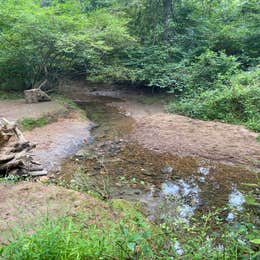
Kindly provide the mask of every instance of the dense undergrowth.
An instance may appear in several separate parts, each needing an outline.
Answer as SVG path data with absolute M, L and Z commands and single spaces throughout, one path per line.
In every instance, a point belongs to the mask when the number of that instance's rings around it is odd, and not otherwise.
M 259 39 L 260 35 L 259 24 L 260 11 L 258 0 L 205 1 L 189 0 L 174 1 L 170 0 L 109 0 L 103 1 L 89 0 L 75 1 L 41 0 L 9 1 L 0 0 L 0 90 L 21 90 L 37 86 L 45 79 L 49 80 L 46 87 L 51 88 L 56 85 L 61 77 L 85 78 L 89 81 L 132 85 L 168 91 L 178 96 L 180 100 L 170 106 L 168 110 L 204 119 L 216 119 L 228 122 L 243 124 L 253 130 L 259 131 Z M 248 83 L 233 82 L 232 78 L 248 78 Z M 252 74 L 258 74 L 253 85 L 250 78 Z M 0 100 L 5 96 L 0 91 Z
M 217 119 L 226 122 L 237 124 L 242 124 L 251 129 L 257 132 L 260 132 L 260 69 L 252 71 L 239 73 L 232 77 L 229 86 L 224 85 L 220 85 L 213 88 L 194 95 L 194 92 L 179 100 L 173 102 L 168 105 L 168 110 L 171 112 L 178 113 L 196 118 L 200 118 L 204 120 L 212 120 Z
M 73 218 L 69 216 L 54 220 L 47 218 L 43 223 L 28 234 L 23 230 L 16 230 L 14 238 L 9 245 L 0 247 L 0 255 L 5 259 L 119 259 L 234 259 L 257 259 L 257 242 L 255 239 L 256 234 L 253 230 L 253 226 L 246 223 L 242 223 L 235 227 L 225 226 L 218 216 L 219 212 L 209 213 L 200 219 L 194 220 L 190 224 L 170 220 L 160 225 L 150 224 L 140 212 L 132 205 L 123 201 L 115 200 L 112 204 L 111 209 L 121 213 L 117 221 L 112 221 L 104 217 L 100 223 L 95 223 L 89 224 L 84 221 L 81 215 Z M 211 223 L 214 223 L 216 232 L 209 228 Z M 203 227 L 199 222 L 204 221 Z

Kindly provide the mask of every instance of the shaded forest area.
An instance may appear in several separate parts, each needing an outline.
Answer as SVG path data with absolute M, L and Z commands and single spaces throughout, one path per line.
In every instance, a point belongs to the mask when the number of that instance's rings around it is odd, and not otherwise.
M 60 78 L 65 77 L 77 78 L 82 77 L 89 81 L 122 84 L 132 86 L 143 86 L 154 89 L 162 89 L 167 92 L 174 93 L 176 98 L 168 105 L 169 111 L 207 120 L 216 119 L 227 122 L 242 124 L 256 131 L 260 131 L 260 108 L 259 67 L 260 37 L 259 20 L 260 6 L 258 0 L 243 1 L 209 0 L 96 0 L 26 0 L 22 1 L 0 0 L 0 90 L 21 90 L 39 86 L 41 82 L 47 79 L 50 86 L 55 86 Z

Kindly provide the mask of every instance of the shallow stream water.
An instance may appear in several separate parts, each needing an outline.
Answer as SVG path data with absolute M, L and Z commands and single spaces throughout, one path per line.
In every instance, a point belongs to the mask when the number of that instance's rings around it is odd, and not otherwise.
M 93 191 L 105 199 L 118 198 L 140 203 L 143 212 L 153 221 L 160 222 L 166 218 L 179 219 L 188 222 L 190 218 L 220 208 L 225 208 L 222 216 L 228 222 L 239 221 L 244 214 L 251 211 L 257 214 L 257 201 L 251 199 L 257 195 L 257 174 L 238 167 L 233 167 L 215 163 L 205 159 L 186 157 L 182 158 L 171 154 L 161 154 L 145 149 L 127 138 L 133 129 L 135 124 L 134 119 L 126 116 L 116 108 L 108 104 L 121 100 L 107 97 L 84 97 L 84 101 L 77 102 L 85 110 L 87 117 L 97 125 L 92 132 L 92 139 L 90 143 L 82 148 L 72 159 L 66 161 L 62 168 L 59 180 L 84 191 Z

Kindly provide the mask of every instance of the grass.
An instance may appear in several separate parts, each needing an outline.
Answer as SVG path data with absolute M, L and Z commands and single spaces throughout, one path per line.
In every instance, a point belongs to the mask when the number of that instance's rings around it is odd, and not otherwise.
M 65 112 L 64 111 L 64 115 L 56 114 L 58 113 L 48 114 L 44 115 L 38 118 L 34 118 L 28 117 L 18 120 L 18 124 L 24 132 L 25 131 L 30 131 L 35 128 L 40 127 L 42 127 L 50 123 L 57 121 L 58 117 L 63 116 L 67 113 Z M 62 105 L 68 110 L 81 110 L 77 104 L 73 101 L 68 98 L 65 97 L 60 95 L 54 95 L 52 96 L 53 100 L 54 100 L 58 102 Z M 81 114 L 81 116 L 85 115 L 83 110 Z
M 238 227 L 225 226 L 215 213 L 210 213 L 197 220 L 190 223 L 182 223 L 177 221 L 169 220 L 160 225 L 154 225 L 149 223 L 133 204 L 120 200 L 113 200 L 110 205 L 112 213 L 117 216 L 116 222 L 103 216 L 99 223 L 86 223 L 80 216 L 72 217 L 65 216 L 59 219 L 53 220 L 47 219 L 32 232 L 28 233 L 24 231 L 17 232 L 13 240 L 7 245 L 0 247 L 0 256 L 4 259 L 44 259 L 60 259 L 64 260 L 77 259 L 214 259 L 218 260 L 235 259 L 257 259 L 257 253 L 258 237 L 250 231 L 254 227 L 246 223 L 241 223 Z M 210 232 L 210 226 L 211 222 L 215 222 L 221 228 L 221 232 Z M 255 246 L 250 246 L 249 239 Z
M 7 91 L 9 92 L 1 90 L 0 91 L 0 100 L 12 100 L 19 99 L 23 98 L 23 94 L 21 92 Z
M 21 127 L 23 131 L 29 131 L 33 129 L 38 127 L 42 127 L 46 125 L 52 121 L 54 120 L 49 116 L 43 116 L 39 118 L 24 118 L 18 121 L 19 126 Z

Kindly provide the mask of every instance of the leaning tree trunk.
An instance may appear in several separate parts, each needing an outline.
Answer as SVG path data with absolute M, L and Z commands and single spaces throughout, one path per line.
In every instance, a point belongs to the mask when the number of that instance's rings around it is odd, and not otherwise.
M 7 175 L 30 176 L 40 176 L 45 175 L 48 173 L 42 168 L 40 163 L 34 161 L 31 152 L 31 150 L 36 146 L 25 139 L 22 133 L 15 124 L 10 122 L 4 118 L 0 118 L 0 175 L 7 176 Z

